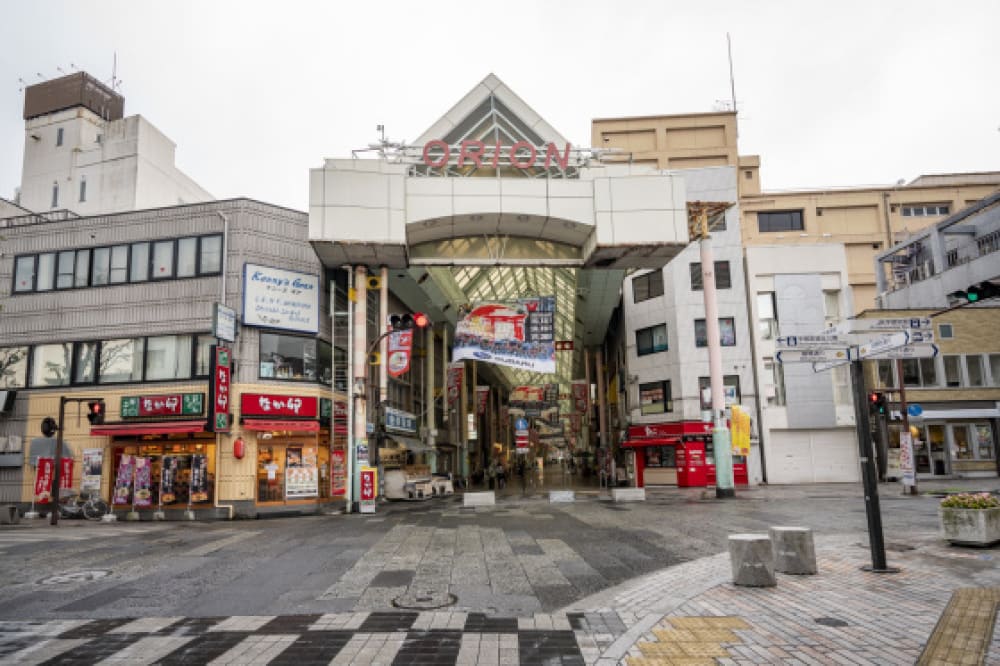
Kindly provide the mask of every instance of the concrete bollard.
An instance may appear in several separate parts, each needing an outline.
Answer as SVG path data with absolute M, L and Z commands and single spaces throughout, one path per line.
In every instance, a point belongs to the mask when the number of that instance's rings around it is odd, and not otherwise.
M 737 534 L 728 536 L 729 550 L 734 584 L 740 586 L 764 587 L 776 585 L 772 548 L 769 536 L 764 534 Z
M 801 575 L 817 574 L 817 568 L 815 551 L 812 532 L 810 528 L 785 526 L 774 526 L 768 529 L 771 543 L 775 570 L 782 573 Z

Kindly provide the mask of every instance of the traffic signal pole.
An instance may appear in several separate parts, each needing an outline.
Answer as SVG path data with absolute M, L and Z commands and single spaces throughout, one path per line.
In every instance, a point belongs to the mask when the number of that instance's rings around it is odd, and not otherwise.
M 56 435 L 56 442 L 53 478 L 52 484 L 50 524 L 54 526 L 58 525 L 59 515 L 61 472 L 64 443 L 64 426 L 65 404 L 70 403 L 99 403 L 102 416 L 104 406 L 103 399 L 90 397 L 79 398 L 60 396 L 60 401 Z

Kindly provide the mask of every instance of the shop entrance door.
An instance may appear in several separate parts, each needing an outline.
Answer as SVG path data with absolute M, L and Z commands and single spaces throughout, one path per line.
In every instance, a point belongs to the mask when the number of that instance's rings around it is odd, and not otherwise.
M 949 472 L 946 439 L 946 427 L 942 424 L 929 424 L 924 429 L 924 437 L 914 445 L 914 452 L 917 473 L 923 475 L 931 477 L 936 476 L 946 476 Z

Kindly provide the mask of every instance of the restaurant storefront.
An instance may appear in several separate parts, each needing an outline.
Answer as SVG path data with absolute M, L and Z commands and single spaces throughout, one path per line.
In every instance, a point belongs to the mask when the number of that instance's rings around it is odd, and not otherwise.
M 620 446 L 633 454 L 637 486 L 656 485 L 676 485 L 680 487 L 702 487 L 714 485 L 716 481 L 716 469 L 712 435 L 712 424 L 699 421 L 680 421 L 676 422 L 630 426 L 627 439 Z M 733 454 L 734 483 L 738 486 L 749 485 L 746 457 Z

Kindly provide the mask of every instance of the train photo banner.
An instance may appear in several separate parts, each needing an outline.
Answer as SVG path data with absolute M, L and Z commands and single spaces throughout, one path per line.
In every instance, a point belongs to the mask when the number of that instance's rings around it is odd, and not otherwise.
M 543 296 L 511 300 L 482 302 L 474 305 L 457 323 L 452 357 L 454 361 L 468 359 L 541 373 L 552 374 L 556 372 L 554 339 L 555 327 L 555 296 Z

